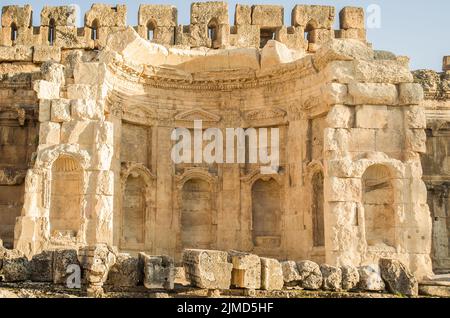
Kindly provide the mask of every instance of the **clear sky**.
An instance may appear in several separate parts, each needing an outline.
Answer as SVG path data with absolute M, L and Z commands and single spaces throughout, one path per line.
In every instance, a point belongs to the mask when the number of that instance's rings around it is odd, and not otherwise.
M 441 71 L 442 59 L 443 55 L 450 55 L 450 1 L 446 0 L 307 0 L 235 0 L 228 1 L 230 12 L 230 23 L 234 23 L 234 8 L 236 3 L 249 4 L 279 4 L 285 7 L 285 24 L 291 24 L 291 11 L 295 4 L 317 4 L 332 5 L 337 8 L 336 21 L 338 21 L 338 11 L 345 6 L 360 6 L 366 9 L 373 4 L 380 6 L 381 27 L 368 29 L 368 39 L 373 45 L 375 49 L 388 50 L 400 55 L 408 55 L 411 59 L 411 69 L 427 68 Z M 189 24 L 190 0 L 155 0 L 129 1 L 113 0 L 109 1 L 49 0 L 45 1 L 25 0 L 1 0 L 0 6 L 11 4 L 31 4 L 34 10 L 33 25 L 39 25 L 40 19 L 39 14 L 44 5 L 54 6 L 68 4 L 78 4 L 81 10 L 81 17 L 78 24 L 83 23 L 85 13 L 93 3 L 126 4 L 128 8 L 128 24 L 136 25 L 139 4 L 171 4 L 178 7 L 178 24 Z

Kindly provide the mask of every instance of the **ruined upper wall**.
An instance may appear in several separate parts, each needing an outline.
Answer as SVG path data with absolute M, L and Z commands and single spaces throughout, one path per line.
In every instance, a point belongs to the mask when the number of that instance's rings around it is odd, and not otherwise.
M 178 13 L 175 7 L 168 5 L 141 5 L 138 14 L 138 25 L 134 28 L 143 38 L 152 40 L 153 42 L 169 46 L 222 48 L 231 47 L 263 47 L 271 38 L 285 44 L 291 49 L 304 49 L 314 52 L 318 46 L 332 38 L 351 38 L 365 41 L 364 12 L 363 8 L 346 7 L 339 14 L 340 30 L 333 30 L 336 12 L 334 6 L 296 5 L 292 11 L 292 19 L 290 27 L 285 25 L 283 7 L 276 5 L 236 5 L 233 24 L 231 26 L 227 2 L 203 2 L 191 4 L 190 24 L 186 26 L 178 25 Z M 41 13 L 41 26 L 32 26 L 32 9 L 30 5 L 23 6 L 12 5 L 2 7 L 0 45 L 7 46 L 21 45 L 34 46 L 53 46 L 68 49 L 77 48 L 90 49 L 103 47 L 109 34 L 120 30 L 126 27 L 127 9 L 125 5 L 112 6 L 103 4 L 94 4 L 85 15 L 84 27 L 79 28 L 75 25 L 77 12 L 73 6 L 44 7 Z
M 450 100 L 450 56 L 444 56 L 443 61 L 442 72 L 438 72 L 431 70 L 418 70 L 413 72 L 414 77 L 416 82 L 421 84 L 424 90 L 425 100 L 433 100 L 446 101 Z

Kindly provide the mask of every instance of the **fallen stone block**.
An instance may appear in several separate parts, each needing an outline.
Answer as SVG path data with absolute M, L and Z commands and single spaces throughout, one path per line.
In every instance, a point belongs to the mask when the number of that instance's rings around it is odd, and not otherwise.
M 322 289 L 328 291 L 338 291 L 342 289 L 342 272 L 340 268 L 338 267 L 331 266 L 326 264 L 324 264 L 320 266 L 320 270 L 322 274 L 323 281 L 322 282 Z
M 78 259 L 78 254 L 77 250 L 73 249 L 56 249 L 53 253 L 53 284 L 61 284 L 66 285 L 68 277 L 72 273 L 68 272 L 69 266 L 73 265 L 80 266 Z
M 360 278 L 359 273 L 357 268 L 353 266 L 343 266 L 341 267 L 342 275 L 342 289 L 346 291 L 354 289 L 358 285 Z
M 359 273 L 360 277 L 360 281 L 358 287 L 360 289 L 366 291 L 385 291 L 385 285 L 381 277 L 380 271 L 378 265 L 369 265 L 367 266 L 362 266 L 358 268 Z
M 143 259 L 144 267 L 144 286 L 148 289 L 165 289 L 170 290 L 174 289 L 175 271 L 174 262 L 172 258 L 167 256 L 149 256 L 141 252 L 139 256 Z
M 400 294 L 408 296 L 418 296 L 418 282 L 414 276 L 408 269 L 404 264 L 397 260 L 391 259 L 379 259 L 379 265 L 381 276 L 385 283 L 387 288 L 391 293 L 396 294 Z
M 109 246 L 105 244 L 96 244 L 98 245 L 89 246 L 81 249 L 79 253 L 79 258 L 81 266 L 85 272 L 85 280 L 89 287 L 95 287 L 93 286 L 101 287 L 106 282 L 108 275 L 109 269 L 115 264 L 117 251 Z
M 185 269 L 186 277 L 191 284 L 192 285 L 200 288 L 211 289 L 228 289 L 230 288 L 233 265 L 227 261 L 228 259 L 228 253 L 223 251 L 201 250 L 189 249 L 184 251 L 183 256 L 183 264 Z
M 29 262 L 27 258 L 20 252 L 16 250 L 11 250 L 3 249 L 0 253 L 0 259 L 3 259 L 0 274 L 2 276 L 4 282 L 18 282 L 27 281 L 30 275 Z
M 108 275 L 107 284 L 117 287 L 132 287 L 137 286 L 142 279 L 143 275 L 143 268 L 139 266 L 139 261 L 137 257 L 133 257 L 128 254 L 119 254 L 117 257 L 116 262 L 109 271 Z
M 323 279 L 321 271 L 319 265 L 311 261 L 301 261 L 297 263 L 297 268 L 300 276 L 299 285 L 303 288 L 309 290 L 317 290 L 321 288 Z
M 273 290 L 282 290 L 284 285 L 284 280 L 282 267 L 281 263 L 277 260 L 268 258 L 261 258 L 261 289 L 270 291 Z
M 229 254 L 228 261 L 233 264 L 232 276 L 231 281 L 231 285 L 238 288 L 255 289 L 259 289 L 261 286 L 261 262 L 259 256 L 253 254 L 245 253 L 234 251 L 230 251 Z
M 35 282 L 53 282 L 53 251 L 44 251 L 39 254 L 33 256 L 29 264 L 30 270 L 30 279 Z
M 298 271 L 297 264 L 293 261 L 285 261 L 281 263 L 284 282 L 286 286 L 296 286 L 301 278 L 299 273 Z

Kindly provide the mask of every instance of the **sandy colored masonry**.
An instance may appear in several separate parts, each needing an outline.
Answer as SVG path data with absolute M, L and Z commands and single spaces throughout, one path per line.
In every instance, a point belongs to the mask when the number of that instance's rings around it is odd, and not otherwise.
M 340 30 L 332 29 L 337 15 L 334 7 L 298 5 L 293 8 L 291 26 L 286 26 L 283 7 L 272 5 L 236 5 L 234 24 L 230 24 L 227 3 L 219 2 L 192 3 L 190 25 L 178 26 L 176 7 L 141 4 L 137 27 L 126 26 L 126 6 L 95 5 L 85 14 L 85 26 L 77 29 L 75 11 L 72 7 L 45 7 L 41 13 L 41 26 L 33 26 L 31 6 L 4 6 L 2 10 L 0 44 L 0 237 L 8 248 L 14 247 L 29 255 L 56 246 L 84 246 L 102 242 L 117 246 L 120 251 L 135 253 L 142 251 L 155 255 L 168 254 L 180 262 L 183 249 L 192 248 L 245 251 L 282 260 L 311 260 L 337 266 L 374 264 L 386 257 L 401 260 L 419 279 L 437 270 L 449 270 L 448 213 L 435 189 L 447 188 L 448 171 L 439 170 L 446 166 L 448 142 L 443 125 L 436 131 L 433 123 L 447 119 L 445 107 L 427 94 L 424 101 L 422 85 L 415 83 L 406 58 L 373 49 L 366 39 L 364 12 L 361 8 L 345 7 L 338 15 Z M 193 128 L 194 120 L 202 120 L 204 128 L 215 127 L 224 130 L 230 127 L 280 128 L 280 166 L 276 174 L 262 175 L 258 164 L 174 164 L 169 156 L 174 143 L 169 136 L 176 127 Z M 421 159 L 426 163 L 426 182 L 432 194 L 427 198 Z M 436 138 L 426 138 L 430 129 Z

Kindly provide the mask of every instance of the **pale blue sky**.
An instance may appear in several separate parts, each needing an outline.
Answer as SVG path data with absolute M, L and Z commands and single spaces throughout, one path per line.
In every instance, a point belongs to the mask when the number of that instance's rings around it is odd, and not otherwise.
M 234 0 L 228 1 L 230 10 L 230 22 L 234 23 L 234 8 L 236 3 L 249 4 L 279 4 L 285 7 L 285 24 L 291 24 L 291 11 L 295 4 L 317 4 L 334 5 L 337 9 L 337 14 L 343 6 L 360 6 L 366 8 L 372 4 L 378 4 L 381 9 L 381 29 L 368 29 L 368 40 L 373 43 L 374 49 L 388 50 L 400 55 L 408 55 L 411 59 L 411 69 L 427 68 L 441 70 L 442 60 L 443 55 L 450 55 L 450 17 L 450 1 L 446 0 L 333 0 Z M 136 25 L 138 8 L 140 3 L 167 4 L 177 5 L 178 11 L 178 24 L 189 24 L 190 0 L 159 0 L 125 1 L 116 0 L 106 1 L 96 1 L 58 0 L 37 1 L 31 0 L 26 1 L 18 0 L 12 1 L 2 0 L 0 6 L 10 4 L 32 4 L 34 12 L 33 25 L 39 25 L 39 14 L 44 5 L 54 5 L 75 4 L 80 5 L 81 14 L 80 24 L 83 20 L 85 12 L 90 8 L 91 3 L 128 4 L 128 24 Z

